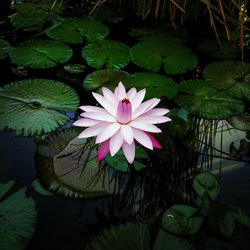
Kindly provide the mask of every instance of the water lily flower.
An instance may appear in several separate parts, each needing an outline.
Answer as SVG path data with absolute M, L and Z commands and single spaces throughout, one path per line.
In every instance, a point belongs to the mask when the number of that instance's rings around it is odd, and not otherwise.
M 83 117 L 73 123 L 73 125 L 83 127 L 88 127 L 77 137 L 82 138 L 86 138 L 96 136 L 96 143 L 100 144 L 98 152 L 97 160 L 101 161 L 109 152 L 113 157 L 121 147 L 129 164 L 133 162 L 135 157 L 135 141 L 136 141 L 145 147 L 151 150 L 154 148 L 162 148 L 160 144 L 150 133 L 160 133 L 161 131 L 155 124 L 164 123 L 172 120 L 165 116 L 170 110 L 163 108 L 153 108 L 161 101 L 157 97 L 144 102 L 143 101 L 146 93 L 146 89 L 140 90 L 138 93 L 135 87 L 131 88 L 127 93 L 121 81 L 119 83 L 114 92 L 105 87 L 102 88 L 103 95 L 96 93 L 92 93 L 96 101 L 103 107 L 91 106 L 81 106 L 80 109 L 84 111 L 80 116 Z

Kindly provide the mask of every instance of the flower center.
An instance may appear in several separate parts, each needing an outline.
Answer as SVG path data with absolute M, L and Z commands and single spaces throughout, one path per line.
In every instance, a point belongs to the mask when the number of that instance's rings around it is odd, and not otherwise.
M 130 122 L 131 121 L 132 111 L 131 103 L 130 103 L 129 99 L 125 98 L 119 102 L 117 110 L 116 119 L 119 123 L 124 124 L 126 124 Z

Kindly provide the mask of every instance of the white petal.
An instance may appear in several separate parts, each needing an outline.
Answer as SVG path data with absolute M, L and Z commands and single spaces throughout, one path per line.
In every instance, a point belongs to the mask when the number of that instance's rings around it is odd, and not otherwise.
M 137 93 L 136 88 L 135 89 L 134 87 L 130 89 L 127 94 L 127 98 L 130 100 L 133 98 L 136 93 Z
M 124 140 L 130 145 L 132 144 L 133 140 L 133 129 L 128 125 L 121 125 L 121 134 Z
M 93 93 L 95 92 L 92 93 L 94 97 L 104 108 L 104 109 L 114 116 L 116 115 L 116 110 L 114 106 L 115 105 L 113 105 L 106 99 L 101 95 L 97 93 Z
M 136 109 L 132 115 L 132 119 L 135 119 L 144 113 L 154 108 L 160 101 L 160 99 L 156 98 L 154 98 L 149 100 L 145 102 L 144 102 Z
M 79 138 L 85 138 L 92 137 L 97 135 L 105 129 L 107 125 L 107 123 L 100 123 L 98 124 L 93 126 L 86 129 L 81 133 L 80 134 L 78 137 Z
M 133 112 L 139 107 L 143 100 L 145 96 L 146 92 L 146 90 L 144 89 L 135 94 L 133 98 L 131 99 L 132 111 Z
M 153 149 L 153 145 L 151 140 L 149 136 L 144 132 L 141 130 L 133 128 L 134 136 L 135 140 L 139 142 L 141 144 L 147 148 L 151 150 Z
M 114 117 L 105 111 L 106 112 L 99 113 L 101 112 L 86 112 L 81 114 L 82 117 L 84 117 L 96 120 L 110 122 L 114 122 L 117 120 Z
M 153 109 L 152 109 L 146 112 L 145 115 L 157 115 L 155 116 L 161 115 L 159 116 L 167 114 L 169 111 L 168 109 L 162 108 L 155 108 Z
M 119 101 L 124 99 L 125 97 L 126 99 L 126 90 L 124 86 L 121 81 L 120 81 L 118 85 L 118 90 L 117 94 L 118 98 Z
M 90 112 L 102 112 L 105 110 L 103 108 L 95 106 L 80 106 L 79 108 L 83 110 L 83 111 Z
M 134 161 L 135 155 L 135 144 L 134 142 L 130 145 L 125 142 L 124 142 L 122 146 L 123 151 L 125 156 L 127 160 L 130 164 Z
M 135 120 L 140 121 L 152 124 L 157 124 L 164 123 L 172 120 L 168 117 L 162 116 L 153 116 L 143 115 L 139 117 Z
M 122 145 L 124 141 L 123 139 L 120 131 L 118 131 L 111 137 L 109 146 L 110 150 L 111 157 L 112 156 L 113 156 L 118 152 Z
M 97 124 L 101 121 L 85 118 L 81 118 L 83 119 L 80 119 L 74 122 L 73 125 L 76 126 L 85 127 L 89 127 Z
M 159 133 L 162 131 L 154 125 L 147 123 L 135 120 L 133 122 L 132 120 L 129 124 L 131 127 L 139 129 L 145 131 L 153 133 Z
M 111 90 L 105 87 L 103 87 L 102 90 L 104 98 L 109 101 L 112 105 L 116 105 L 118 101 L 116 101 L 116 97 L 115 96 Z
M 113 123 L 109 125 L 99 134 L 98 135 L 96 139 L 96 143 L 100 143 L 108 139 L 114 135 L 120 128 L 120 124 L 116 123 Z

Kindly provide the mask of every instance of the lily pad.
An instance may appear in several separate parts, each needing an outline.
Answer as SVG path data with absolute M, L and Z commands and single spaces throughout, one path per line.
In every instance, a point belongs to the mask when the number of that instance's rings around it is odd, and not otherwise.
M 110 69 L 120 69 L 125 67 L 129 62 L 129 47 L 123 43 L 118 41 L 110 40 L 106 39 L 98 42 L 89 44 L 82 50 L 82 54 L 83 58 L 87 61 L 88 65 L 94 68 L 99 69 L 103 67 Z
M 69 72 L 67 73 L 75 74 L 79 74 L 85 72 L 86 67 L 84 66 L 86 65 L 78 64 L 66 64 L 68 65 L 64 65 L 64 67 L 63 67 L 65 71 Z
M 195 208 L 187 205 L 175 205 L 166 210 L 162 218 L 162 227 L 167 231 L 174 234 L 183 236 L 188 235 L 192 235 L 198 232 L 198 231 L 201 227 L 203 222 L 203 218 L 202 217 L 194 216 L 197 211 L 199 211 Z
M 53 196 L 54 194 L 48 190 L 43 187 L 38 179 L 37 179 L 33 181 L 32 186 L 35 191 L 40 194 L 46 196 Z
M 237 115 L 243 112 L 244 108 L 243 102 L 239 100 L 233 98 L 229 96 L 222 92 L 217 91 L 210 86 L 208 84 L 205 80 L 187 80 L 182 82 L 179 86 L 179 91 L 187 94 L 178 94 L 174 99 L 179 105 L 187 109 L 191 113 L 200 117 L 207 119 L 215 120 L 226 119 L 233 116 Z
M 68 61 L 72 56 L 72 51 L 70 47 L 62 43 L 57 41 L 49 40 L 35 39 L 37 40 L 30 40 L 21 44 L 17 47 L 13 48 L 10 52 L 10 57 L 12 62 L 16 64 L 24 66 L 28 68 L 32 68 L 39 69 L 54 67 L 58 65 L 58 64 L 62 64 Z
M 111 172 L 106 168 L 101 171 L 96 160 L 97 154 L 97 147 L 93 140 L 79 139 L 78 136 L 82 130 L 78 128 L 71 128 L 69 129 L 65 129 L 52 134 L 43 142 L 38 145 L 36 156 L 36 166 L 39 179 L 43 185 L 51 191 L 68 197 L 90 199 L 107 195 L 114 192 L 114 181 L 112 178 Z
M 221 43 L 221 48 L 216 40 L 207 40 L 209 41 L 205 41 L 199 44 L 198 47 L 204 54 L 212 58 L 217 59 L 223 59 L 221 60 L 229 59 L 233 59 L 238 57 L 239 55 L 237 46 L 235 44 L 226 42 L 227 41 L 220 41 Z
M 177 89 L 178 89 L 177 85 L 174 80 L 171 79 L 166 76 L 154 73 L 146 73 L 142 72 L 144 73 L 137 73 L 133 75 L 133 81 L 134 79 L 133 85 L 138 88 L 146 88 L 146 97 L 148 98 L 161 97 L 166 97 L 170 99 L 174 97 L 177 93 Z
M 6 41 L 2 39 L 0 39 L 0 60 L 7 58 L 9 54 L 10 48 L 11 50 L 11 45 Z
M 14 130 L 16 135 L 33 136 L 41 135 L 52 131 L 66 123 L 69 119 L 65 114 L 66 112 L 75 111 L 79 104 L 79 98 L 72 88 L 60 82 L 46 79 L 30 79 L 26 80 L 14 82 L 4 86 L 0 90 L 0 130 L 4 130 L 6 128 Z
M 213 175 L 208 171 L 206 171 L 195 176 L 194 180 L 193 181 L 193 187 L 199 197 L 203 198 L 206 194 L 212 199 L 210 200 L 215 200 L 217 199 L 219 195 L 221 190 L 220 185 L 216 177 Z
M 227 94 L 233 97 L 245 100 L 250 100 L 250 64 L 247 64 L 240 61 L 223 61 L 221 62 L 215 62 L 207 66 L 204 71 L 204 75 L 210 85 L 218 90 L 223 90 Z
M 128 223 L 124 225 L 112 226 L 108 229 L 104 230 L 98 235 L 86 246 L 85 250 L 118 250 L 116 249 L 123 250 L 151 250 L 151 237 L 150 228 L 148 225 L 139 223 L 135 224 L 133 223 Z
M 233 216 L 233 215 L 229 209 L 226 209 L 222 215 L 220 216 L 219 221 L 219 227 L 220 231 L 223 236 L 230 237 L 233 233 L 235 229 L 235 220 Z
M 36 210 L 35 202 L 31 197 L 27 198 L 25 194 L 26 189 L 23 188 L 16 192 L 6 197 L 7 198 L 3 197 L 4 193 L 10 189 L 14 182 L 4 184 L 0 184 L 0 199 L 4 198 L 0 203 L 0 238 L 0 242 L 1 250 L 20 250 L 25 249 L 29 239 L 31 238 L 35 230 L 36 216 L 37 215 Z
M 111 69 L 107 69 L 105 70 L 99 70 L 92 73 L 86 76 L 83 83 L 83 88 L 87 90 L 94 90 L 102 87 L 103 86 L 107 87 L 112 90 L 113 90 L 121 80 L 126 87 L 131 87 L 133 82 L 133 78 L 127 72 L 119 70 Z
M 243 113 L 238 116 L 234 116 L 228 119 L 227 118 L 228 123 L 230 123 L 234 128 L 245 131 L 250 131 L 250 114 L 246 113 Z
M 177 74 L 184 73 L 195 68 L 198 61 L 196 56 L 190 52 L 191 50 L 178 43 L 173 43 L 166 39 L 151 39 L 143 41 L 132 47 L 130 51 L 131 59 L 136 65 L 145 69 L 155 72 L 159 72 L 162 66 L 166 73 L 173 74 Z
M 46 34 L 51 38 L 54 39 L 67 43 L 74 44 L 81 44 L 85 40 L 88 42 L 94 42 L 100 40 L 102 40 L 108 35 L 109 31 L 108 27 L 100 22 L 93 19 L 87 18 L 66 18 L 61 24 L 53 28 L 48 30 Z
M 234 209 L 231 211 L 233 216 L 236 221 L 245 226 L 249 228 L 250 228 L 250 216 L 245 212 L 239 208 L 235 208 L 237 209 Z

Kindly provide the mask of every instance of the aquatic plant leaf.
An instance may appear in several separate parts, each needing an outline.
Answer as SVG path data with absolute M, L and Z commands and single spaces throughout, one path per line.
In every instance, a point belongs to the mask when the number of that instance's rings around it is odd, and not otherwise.
M 208 171 L 200 173 L 199 174 L 195 176 L 195 177 L 192 184 L 194 189 L 198 195 L 198 196 L 202 198 L 207 194 L 208 194 L 211 199 L 212 200 L 216 200 L 218 197 L 220 193 L 221 189 L 220 185 L 216 177 Z
M 206 119 L 216 120 L 225 119 L 239 114 L 243 112 L 244 108 L 243 102 L 239 100 L 233 98 L 227 95 L 223 92 L 220 92 L 214 89 L 210 86 L 208 84 L 205 80 L 187 80 L 182 82 L 179 86 L 179 91 L 187 94 L 178 94 L 174 99 L 180 106 L 186 108 L 190 113 Z
M 39 69 L 54 67 L 59 64 L 63 64 L 71 58 L 73 52 L 70 47 L 60 42 L 49 40 L 35 39 L 37 40 L 30 40 L 14 48 L 10 52 L 10 57 L 12 62 L 16 64 L 24 66 L 28 68 L 32 68 Z
M 239 208 L 235 208 L 237 209 L 233 209 L 231 212 L 235 220 L 241 224 L 249 228 L 250 228 L 250 216 L 245 212 L 241 209 Z
M 244 112 L 238 116 L 234 116 L 228 119 L 227 118 L 227 122 L 231 124 L 234 128 L 245 131 L 250 131 L 250 114 Z
M 202 217 L 198 217 L 192 216 L 198 211 L 196 208 L 186 205 L 174 205 L 166 210 L 162 218 L 162 227 L 167 231 L 174 234 L 179 235 L 192 235 L 196 233 L 201 227 L 203 222 L 203 218 Z
M 221 49 L 218 43 L 218 41 L 214 40 L 208 40 L 199 44 L 198 47 L 204 54 L 212 58 L 217 59 L 223 59 L 221 60 L 229 59 L 233 59 L 238 57 L 239 53 L 238 54 L 238 49 L 236 45 L 232 43 L 228 43 L 227 41 L 220 41 L 221 45 Z
M 64 65 L 64 67 L 63 67 L 65 71 L 69 72 L 67 73 L 75 74 L 79 74 L 85 72 L 86 66 L 82 64 L 66 64 L 68 65 Z
M 93 19 L 87 18 L 66 18 L 61 24 L 53 28 L 48 30 L 46 34 L 51 38 L 54 39 L 67 43 L 74 44 L 81 44 L 85 40 L 88 42 L 94 42 L 100 40 L 102 40 L 108 35 L 109 31 L 108 27 L 100 22 Z
M 233 233 L 235 229 L 235 220 L 230 210 L 228 209 L 226 209 L 223 214 L 222 213 L 219 219 L 219 226 L 220 232 L 223 236 L 230 237 Z
M 230 94 L 230 92 L 243 92 L 244 92 L 246 88 L 248 92 L 249 95 L 249 89 L 247 89 L 247 84 L 249 85 L 250 83 L 250 64 L 247 64 L 240 61 L 221 61 L 217 62 L 214 62 L 210 64 L 205 68 L 203 73 L 205 78 L 211 86 L 218 90 L 225 90 L 226 93 Z M 238 94 L 234 95 L 236 97 L 240 98 L 242 97 Z M 236 91 L 237 88 L 240 88 L 240 90 Z M 242 94 L 244 98 L 244 93 L 240 93 Z
M 106 168 L 101 171 L 96 160 L 97 154 L 97 148 L 95 143 L 93 140 L 85 139 L 79 139 L 78 136 L 82 130 L 78 128 L 69 128 L 71 129 L 66 129 L 50 134 L 43 143 L 42 141 L 38 146 L 36 154 L 36 167 L 39 179 L 43 185 L 53 192 L 68 197 L 77 198 L 92 199 L 114 193 L 114 180 L 108 168 Z
M 170 78 L 166 76 L 154 73 L 148 73 L 145 72 L 141 73 L 137 73 L 133 75 L 132 74 L 133 80 L 133 86 L 137 87 L 138 88 L 146 88 L 146 98 L 162 97 L 166 97 L 170 99 L 174 97 L 177 93 L 177 84 Z
M 12 181 L 7 181 L 9 182 L 2 184 L 4 183 L 0 183 L 0 199 L 4 198 L 3 197 L 15 183 L 15 181 L 11 180 Z
M 6 128 L 14 130 L 17 136 L 32 136 L 41 135 L 52 131 L 66 123 L 69 119 L 65 114 L 66 112 L 75 111 L 79 104 L 79 98 L 72 88 L 60 82 L 46 79 L 28 79 L 25 80 L 14 82 L 4 86 L 0 91 L 0 131 Z
M 11 50 L 11 45 L 6 41 L 2 39 L 0 39 L 0 60 L 7 58 L 9 54 L 10 48 Z
M 150 39 L 141 42 L 131 48 L 130 52 L 131 60 L 138 66 L 151 71 L 159 72 L 162 66 L 166 73 L 173 74 L 185 73 L 189 70 L 192 70 L 197 64 L 197 57 L 191 53 L 191 50 L 178 43 L 172 43 L 165 39 Z
M 172 235 L 161 229 L 158 234 L 154 243 L 153 250 L 195 250 L 194 246 L 191 245 L 186 239 Z
M 99 70 L 92 73 L 86 76 L 82 85 L 84 89 L 89 90 L 94 90 L 102 87 L 103 86 L 107 87 L 113 91 L 114 89 L 120 81 L 128 88 L 132 86 L 133 80 L 131 76 L 127 72 L 119 70 L 111 69 L 107 69 L 105 70 Z
M 89 44 L 82 50 L 82 54 L 83 58 L 87 61 L 88 65 L 94 68 L 99 69 L 103 67 L 110 69 L 120 69 L 125 67 L 129 62 L 129 47 L 123 43 L 122 43 L 118 41 L 110 40 L 106 39 L 101 41 Z
M 38 179 L 35 179 L 32 183 L 32 185 L 31 185 L 36 192 L 42 195 L 47 196 L 53 196 L 54 194 L 48 190 L 43 187 Z
M 26 245 L 28 241 L 32 236 L 35 230 L 36 216 L 37 215 L 36 210 L 35 202 L 31 197 L 27 198 L 25 194 L 25 188 L 23 188 L 18 191 L 10 195 L 0 202 L 0 238 L 0 242 L 1 250 L 20 250 L 25 249 Z M 6 193 L 7 187 L 13 186 L 11 181 L 10 183 L 2 184 L 0 186 L 0 194 L 4 189 Z
M 151 243 L 150 228 L 148 225 L 139 223 L 133 224 L 135 223 L 128 223 L 124 225 L 112 226 L 108 229 L 104 230 L 100 233 L 86 246 L 85 250 L 118 250 L 116 249 L 123 250 L 151 250 Z

